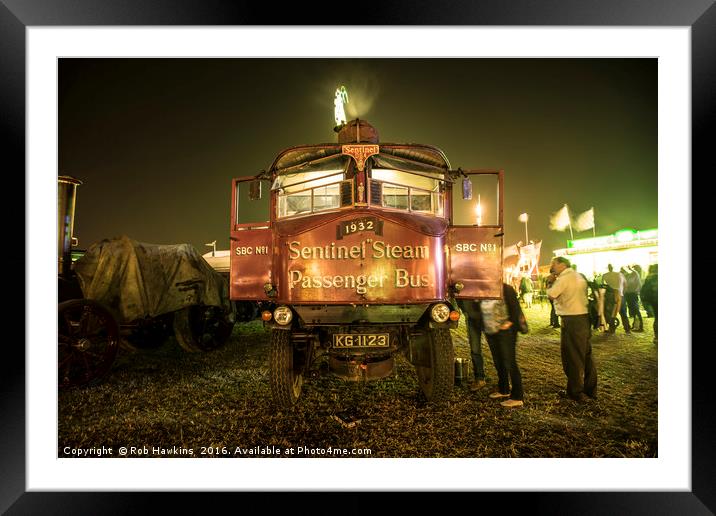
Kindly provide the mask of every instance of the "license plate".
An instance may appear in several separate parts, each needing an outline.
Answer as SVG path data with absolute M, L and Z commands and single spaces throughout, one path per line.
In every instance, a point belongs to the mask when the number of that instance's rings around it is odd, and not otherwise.
M 374 347 L 389 347 L 390 343 L 389 334 L 334 334 L 333 339 L 333 343 L 334 347 L 342 348 L 365 347 L 373 348 Z

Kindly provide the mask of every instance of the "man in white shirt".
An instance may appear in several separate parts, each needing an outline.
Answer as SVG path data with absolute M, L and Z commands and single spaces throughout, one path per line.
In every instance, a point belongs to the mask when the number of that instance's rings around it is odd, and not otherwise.
M 557 257 L 552 260 L 549 280 L 554 282 L 547 292 L 548 297 L 553 300 L 556 311 L 561 320 L 561 354 L 563 369 L 567 377 L 567 395 L 575 401 L 584 402 L 596 398 L 597 386 L 597 374 L 595 365 L 592 359 L 591 338 L 591 328 L 588 311 L 587 283 L 583 276 L 572 269 L 569 260 L 563 257 Z
M 614 272 L 612 264 L 608 264 L 608 272 L 603 274 L 602 281 L 608 285 L 611 288 L 616 291 L 621 295 L 623 295 L 624 288 L 626 280 L 624 276 L 619 272 Z
M 626 282 L 624 274 L 614 271 L 612 264 L 608 264 L 608 272 L 603 275 L 602 280 L 608 287 L 607 295 L 612 296 L 612 300 L 610 313 L 606 314 L 607 321 L 609 326 L 608 333 L 615 333 L 616 325 L 615 323 L 617 314 L 621 314 L 622 324 L 626 333 L 630 333 L 630 327 L 627 316 L 623 312 L 623 299 Z

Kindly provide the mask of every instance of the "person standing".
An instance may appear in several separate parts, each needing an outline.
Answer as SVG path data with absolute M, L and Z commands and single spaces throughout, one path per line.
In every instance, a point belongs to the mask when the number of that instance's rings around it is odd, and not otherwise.
M 466 319 L 466 323 L 468 339 L 470 346 L 474 380 L 469 389 L 476 390 L 486 386 L 486 378 L 484 370 L 484 364 L 481 345 L 481 338 L 483 329 L 482 316 L 480 310 L 479 301 L 462 299 L 457 299 L 457 304 Z
M 649 267 L 647 276 L 641 289 L 642 300 L 646 306 L 650 307 L 654 315 L 654 323 L 653 327 L 654 331 L 654 338 L 653 343 L 658 344 L 658 264 L 652 264 Z
M 591 337 L 591 330 L 588 312 L 587 289 L 587 284 L 584 278 L 571 268 L 569 260 L 564 257 L 557 257 L 552 260 L 551 268 L 554 272 L 551 276 L 553 285 L 547 290 L 547 295 L 554 301 L 556 312 L 561 318 L 561 354 L 563 369 L 567 378 L 567 395 L 572 399 L 579 402 L 585 402 L 591 398 L 596 400 L 597 388 L 597 374 L 596 367 L 592 358 Z
M 639 298 L 641 287 L 641 279 L 639 270 L 637 270 L 638 265 L 634 265 L 633 267 L 627 270 L 624 294 L 624 299 L 626 303 L 628 311 L 628 317 L 633 318 L 632 325 L 633 332 L 643 332 L 643 321 L 639 306 Z
M 607 327 L 606 318 L 604 313 L 605 309 L 606 285 L 603 283 L 601 275 L 595 273 L 591 284 L 594 302 L 594 309 L 596 312 L 593 323 L 594 323 L 593 327 L 595 330 L 604 331 Z
M 631 325 L 629 321 L 629 317 L 627 312 L 626 291 L 626 280 L 627 272 L 625 268 L 621 266 L 619 273 L 623 281 L 621 281 L 622 286 L 621 295 L 621 303 L 619 311 L 621 322 L 626 334 L 631 334 Z
M 515 289 L 511 285 L 504 283 L 503 288 L 503 300 L 481 300 L 480 305 L 484 329 L 498 377 L 498 389 L 488 396 L 493 399 L 504 398 L 509 398 L 501 402 L 502 406 L 510 408 L 523 406 L 523 390 L 521 374 L 516 358 L 517 331 L 527 332 L 527 323 L 520 307 Z
M 534 289 L 533 283 L 531 279 L 528 275 L 523 275 L 520 284 L 520 292 L 523 300 L 524 300 L 526 308 L 531 308 L 532 306 L 533 291 Z
M 608 272 L 602 276 L 603 283 L 607 285 L 607 290 L 606 295 L 611 297 L 609 305 L 611 309 L 606 315 L 609 328 L 606 333 L 615 333 L 616 327 L 615 321 L 618 313 L 621 317 L 623 326 L 626 333 L 630 333 L 630 327 L 628 323 L 628 318 L 622 310 L 624 288 L 626 281 L 624 275 L 619 272 L 614 272 L 612 264 L 608 264 Z

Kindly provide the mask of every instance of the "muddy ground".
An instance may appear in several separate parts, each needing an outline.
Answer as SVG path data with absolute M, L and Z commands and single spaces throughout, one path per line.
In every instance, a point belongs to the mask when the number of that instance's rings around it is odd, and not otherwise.
M 482 343 L 489 385 L 477 392 L 456 386 L 451 402 L 437 409 L 426 404 L 419 390 L 413 366 L 399 358 L 394 372 L 389 378 L 364 384 L 344 381 L 327 374 L 307 380 L 299 406 L 289 411 L 275 409 L 270 399 L 267 368 L 268 334 L 260 322 L 237 324 L 230 342 L 221 349 L 205 353 L 187 354 L 170 338 L 156 348 L 121 352 L 108 377 L 98 386 L 59 392 L 59 457 L 67 457 L 66 448 L 114 447 L 115 453 L 122 445 L 160 457 L 158 448 L 174 457 L 190 449 L 194 456 L 261 456 L 267 449 L 333 449 L 360 450 L 361 456 L 384 457 L 656 457 L 658 452 L 657 423 L 657 348 L 653 343 L 652 320 L 644 317 L 646 332 L 626 335 L 620 327 L 615 335 L 593 334 L 592 342 L 599 378 L 599 399 L 583 406 L 559 395 L 567 383 L 560 362 L 559 330 L 549 327 L 549 303 L 525 309 L 531 332 L 518 338 L 518 355 L 525 391 L 525 406 L 507 410 L 486 395 L 495 387 L 496 377 L 488 346 Z M 464 323 L 452 333 L 456 355 L 470 361 Z M 308 451 L 295 456 L 311 456 Z

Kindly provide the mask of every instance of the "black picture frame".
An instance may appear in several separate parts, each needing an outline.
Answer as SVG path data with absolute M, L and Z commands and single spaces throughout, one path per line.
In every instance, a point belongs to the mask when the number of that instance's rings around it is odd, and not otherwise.
M 6 185 L 10 180 L 19 200 L 33 194 L 25 189 L 25 100 L 25 29 L 32 26 L 141 25 L 276 25 L 304 23 L 336 25 L 336 19 L 364 25 L 416 25 L 687 26 L 691 28 L 692 74 L 692 171 L 712 171 L 716 168 L 710 136 L 714 128 L 714 86 L 716 82 L 716 7 L 713 0 L 549 0 L 535 2 L 530 0 L 469 2 L 462 0 L 449 3 L 400 1 L 382 2 L 361 9 L 357 19 L 355 6 L 343 6 L 347 13 L 337 13 L 332 5 L 307 11 L 304 4 L 259 5 L 255 2 L 142 0 L 0 0 L 0 117 Z M 648 514 L 710 514 L 716 511 L 716 413 L 708 384 L 709 346 L 692 346 L 692 490 L 688 492 L 625 492 L 482 494 L 495 499 L 481 498 L 478 505 L 485 510 L 498 497 L 511 496 L 510 506 L 528 504 L 532 512 L 591 514 L 613 513 Z M 131 493 L 25 493 L 25 350 L 16 339 L 7 339 L 5 347 L 0 410 L 0 511 L 10 514 L 122 514 L 166 510 L 168 501 L 182 505 L 182 513 L 207 510 L 206 501 L 188 500 L 184 493 L 161 494 Z M 7 289 L 12 292 L 24 292 L 24 278 L 33 271 L 28 271 L 21 251 L 6 257 Z M 242 510 L 266 510 L 266 500 L 240 492 Z M 354 492 L 343 497 L 341 505 L 355 513 L 364 504 L 365 496 Z M 680 346 L 688 349 L 692 321 L 681 321 L 686 330 Z M 424 503 L 421 496 L 413 496 L 403 508 Z M 213 497 L 211 506 L 217 507 L 216 493 L 204 495 Z M 322 19 L 314 17 L 319 10 L 325 12 Z M 24 302 L 16 301 L 13 306 L 24 307 Z M 310 500 L 305 508 L 316 505 Z

